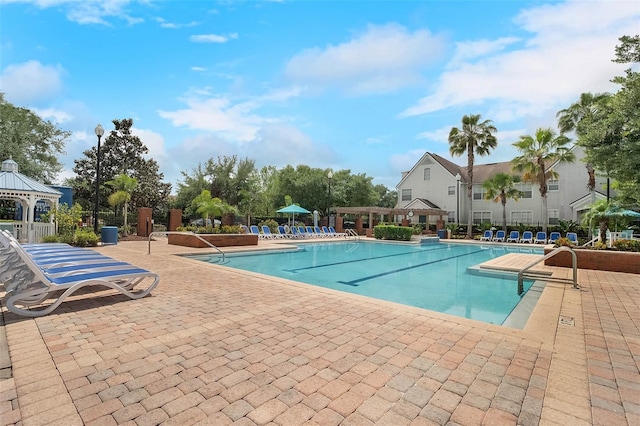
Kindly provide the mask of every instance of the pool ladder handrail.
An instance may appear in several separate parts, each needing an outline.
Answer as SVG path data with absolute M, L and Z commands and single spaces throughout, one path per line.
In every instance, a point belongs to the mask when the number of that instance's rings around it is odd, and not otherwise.
M 351 228 L 346 228 L 348 229 L 345 229 L 346 238 L 353 237 L 357 241 L 361 240 L 359 235 L 355 230 Z
M 571 283 L 573 284 L 573 288 L 578 289 L 580 288 L 577 282 L 577 254 L 569 247 L 565 246 L 561 246 L 548 253 L 543 257 L 532 262 L 527 265 L 518 272 L 518 295 L 521 296 L 524 292 L 524 286 L 523 281 L 525 277 L 543 281 L 549 281 Z M 554 278 L 545 276 L 531 272 L 527 273 L 528 270 L 539 263 L 548 259 L 563 251 L 569 251 L 572 256 L 573 279 L 565 278 Z
M 210 247 L 218 251 L 222 256 L 222 261 L 225 262 L 225 253 L 219 248 L 213 244 L 201 237 L 201 236 L 190 231 L 154 231 L 149 234 L 148 239 L 148 253 L 146 254 L 151 254 L 151 237 L 154 235 L 162 235 L 167 236 L 170 234 L 193 235 L 198 239 L 203 242 Z

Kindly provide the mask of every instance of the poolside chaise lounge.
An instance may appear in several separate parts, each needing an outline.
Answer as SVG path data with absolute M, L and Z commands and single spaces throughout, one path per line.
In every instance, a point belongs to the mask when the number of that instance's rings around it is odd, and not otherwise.
M 512 242 L 516 243 L 519 242 L 520 238 L 520 234 L 519 231 L 511 231 L 506 241 L 508 242 Z
M 114 260 L 108 264 L 80 264 L 45 270 L 15 241 L 10 241 L 8 249 L 13 250 L 19 259 L 14 265 L 17 270 L 9 279 L 8 286 L 5 281 L 6 296 L 5 303 L 7 309 L 19 315 L 30 317 L 39 317 L 50 313 L 55 309 L 68 297 L 81 288 L 89 286 L 103 286 L 111 288 L 133 299 L 138 299 L 146 296 L 159 284 L 159 275 L 127 263 Z M 143 290 L 133 291 L 137 285 L 149 280 L 152 282 Z M 54 301 L 47 306 L 37 309 L 32 309 L 36 306 L 42 304 L 49 299 Z
M 532 244 L 533 242 L 533 235 L 532 231 L 524 231 L 520 240 L 520 243 L 528 243 Z
M 547 236 L 546 232 L 542 231 L 538 231 L 534 240 L 534 243 L 537 244 L 541 243 L 542 244 L 546 244 L 547 242 Z
M 329 226 L 328 229 L 329 229 L 329 233 L 333 236 L 341 237 L 345 237 L 345 238 L 349 235 L 345 232 L 337 232 L 333 226 Z
M 573 232 L 568 232 L 566 235 L 567 239 L 573 243 L 576 244 L 578 244 L 578 240 L 577 233 Z
M 504 242 L 506 237 L 506 232 L 503 230 L 498 230 L 495 235 L 492 241 L 499 242 Z
M 549 236 L 548 243 L 551 244 L 555 244 L 558 239 L 562 237 L 561 236 L 560 232 L 551 232 Z
M 492 241 L 493 237 L 493 231 L 491 230 L 485 230 L 483 236 L 479 239 L 482 241 Z

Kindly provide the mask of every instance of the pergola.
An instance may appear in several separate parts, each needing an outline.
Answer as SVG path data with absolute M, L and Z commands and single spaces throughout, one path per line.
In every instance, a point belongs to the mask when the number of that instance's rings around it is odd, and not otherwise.
M 438 220 L 447 222 L 448 212 L 440 209 L 427 209 L 395 208 L 373 207 L 333 207 L 329 210 L 335 211 L 337 215 L 351 214 L 360 216 L 364 215 L 368 215 L 370 224 L 372 224 L 374 219 L 374 215 L 378 215 L 379 217 L 388 216 L 390 222 L 392 216 L 400 216 L 404 219 L 410 218 L 414 216 L 426 216 L 427 228 L 430 222 L 430 217 L 438 217 Z
M 17 221 L 12 223 L 13 227 L 14 236 L 22 241 L 26 241 L 30 243 L 39 241 L 43 236 L 53 234 L 55 230 L 53 223 L 39 223 L 35 222 L 35 208 L 38 201 L 42 200 L 50 206 L 57 205 L 63 193 L 24 175 L 18 172 L 18 164 L 10 158 L 2 162 L 2 167 L 0 173 L 0 199 L 17 201 L 22 207 L 22 221 Z

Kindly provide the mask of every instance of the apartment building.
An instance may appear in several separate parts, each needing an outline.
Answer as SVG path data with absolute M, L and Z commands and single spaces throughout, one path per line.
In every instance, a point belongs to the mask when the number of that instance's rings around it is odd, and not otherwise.
M 436 154 L 426 152 L 409 171 L 404 172 L 397 186 L 398 198 L 396 208 L 422 209 L 431 208 L 446 210 L 448 214 L 448 222 L 467 224 L 469 211 L 467 192 L 467 167 L 456 164 Z M 557 179 L 548 181 L 547 205 L 549 226 L 556 224 L 561 220 L 580 221 L 583 215 L 597 199 L 607 199 L 607 178 L 596 172 L 596 186 L 593 192 L 588 189 L 589 175 L 587 165 L 583 160 L 585 156 L 583 147 L 576 146 L 572 148 L 577 160 L 572 163 L 553 163 L 548 166 L 559 174 Z M 513 170 L 510 162 L 474 164 L 472 219 L 474 224 L 487 223 L 502 225 L 502 203 L 485 199 L 484 181 L 501 172 L 515 175 L 520 173 Z M 507 221 L 508 225 L 526 225 L 541 226 L 543 218 L 542 210 L 543 204 L 538 185 L 534 183 L 522 182 L 515 185 L 522 193 L 522 197 L 517 201 L 508 198 L 506 206 Z M 413 216 L 412 223 L 424 222 L 425 218 Z M 487 157 L 476 157 L 476 161 L 483 161 Z

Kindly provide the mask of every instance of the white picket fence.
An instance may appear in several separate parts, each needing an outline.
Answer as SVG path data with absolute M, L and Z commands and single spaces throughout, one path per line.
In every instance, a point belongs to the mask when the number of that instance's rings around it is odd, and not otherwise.
M 13 234 L 15 238 L 24 243 L 36 243 L 41 241 L 47 235 L 56 235 L 55 224 L 49 223 L 34 223 L 30 224 L 23 222 L 12 222 L 13 228 Z

